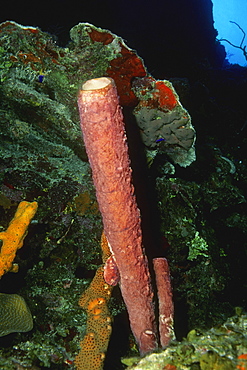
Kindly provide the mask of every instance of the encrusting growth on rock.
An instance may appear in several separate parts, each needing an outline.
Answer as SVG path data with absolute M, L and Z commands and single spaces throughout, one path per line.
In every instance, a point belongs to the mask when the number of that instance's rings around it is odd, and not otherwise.
M 87 324 L 86 333 L 80 344 L 81 346 L 81 350 L 75 359 L 75 363 L 77 370 L 99 370 L 103 369 L 103 365 L 112 329 L 111 324 L 112 320 L 108 308 L 108 304 L 113 287 L 107 284 L 104 279 L 104 265 L 101 265 L 98 269 L 90 285 L 82 295 L 79 300 L 79 304 L 87 313 Z M 103 263 L 110 255 L 110 253 L 107 240 L 103 232 L 102 234 L 101 245 L 103 256 Z
M 16 272 L 18 271 L 18 265 L 13 263 L 16 253 L 16 251 L 22 247 L 25 236 L 26 236 L 28 227 L 37 210 L 38 206 L 38 202 L 32 202 L 22 201 L 19 205 L 15 214 L 6 231 L 0 233 L 0 240 L 2 240 L 2 244 L 0 252 L 0 277 L 9 271 Z

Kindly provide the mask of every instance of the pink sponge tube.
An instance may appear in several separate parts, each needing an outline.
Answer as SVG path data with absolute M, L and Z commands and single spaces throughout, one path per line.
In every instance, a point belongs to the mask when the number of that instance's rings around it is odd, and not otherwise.
M 171 340 L 175 338 L 173 327 L 174 307 L 172 297 L 172 289 L 171 285 L 169 268 L 168 263 L 166 258 L 161 257 L 153 259 L 153 263 L 155 274 L 156 283 L 158 299 L 159 323 L 159 329 L 160 343 L 163 348 L 167 347 Z
M 127 141 L 122 112 L 119 102 L 115 83 L 111 78 L 103 77 L 90 80 L 84 83 L 79 93 L 78 102 L 82 132 L 92 172 L 98 202 L 103 221 L 104 230 L 119 272 L 121 292 L 128 311 L 131 328 L 139 347 L 140 353 L 144 354 L 157 348 L 157 332 L 155 320 L 153 297 L 153 292 L 147 260 L 142 243 L 142 235 L 140 213 L 137 205 L 132 182 L 132 172 L 129 159 Z

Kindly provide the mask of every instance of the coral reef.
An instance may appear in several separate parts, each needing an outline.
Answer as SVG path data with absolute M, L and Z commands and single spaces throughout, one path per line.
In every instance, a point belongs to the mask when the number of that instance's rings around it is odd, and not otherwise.
M 99 239 L 103 228 L 91 176 L 91 172 L 81 134 L 76 100 L 79 87 L 88 79 L 107 76 L 115 79 L 125 118 L 137 198 L 141 211 L 146 252 L 151 259 L 161 255 L 169 261 L 174 302 L 174 331 L 178 340 L 188 336 L 185 347 L 178 342 L 170 346 L 176 353 L 176 363 L 163 364 L 167 369 L 181 368 L 194 340 L 214 326 L 217 336 L 211 336 L 210 348 L 203 344 L 190 368 L 197 369 L 206 365 L 222 368 L 232 366 L 224 352 L 226 335 L 218 345 L 218 329 L 233 315 L 234 307 L 239 306 L 246 310 L 246 232 L 247 179 L 246 146 L 246 69 L 238 66 L 216 69 L 199 57 L 197 67 L 189 60 L 190 75 L 184 74 L 187 69 L 183 55 L 187 54 L 187 47 L 182 46 L 182 53 L 175 62 L 167 48 L 163 48 L 164 59 L 155 60 L 152 69 L 158 80 L 154 80 L 148 73 L 141 58 L 113 33 L 88 24 L 79 24 L 71 29 L 71 40 L 66 47 L 59 47 L 52 36 L 34 27 L 25 27 L 12 22 L 4 22 L 0 27 L 0 217 L 1 232 L 6 231 L 20 201 L 38 201 L 39 210 L 28 228 L 23 247 L 17 250 L 14 262 L 19 264 L 19 270 L 16 274 L 5 273 L 0 280 L 0 291 L 7 295 L 18 294 L 24 298 L 33 316 L 34 326 L 32 331 L 11 333 L 0 338 L 0 368 L 6 370 L 29 369 L 49 369 L 56 370 L 73 369 L 75 356 L 80 350 L 80 343 L 87 329 L 86 312 L 78 304 L 79 297 L 88 287 L 102 261 Z M 125 367 L 120 358 L 137 356 L 137 347 L 129 329 L 124 306 L 117 286 L 109 303 L 109 316 L 113 317 L 112 332 L 104 363 L 105 369 L 121 370 Z M 188 145 L 180 148 L 180 136 L 168 145 L 169 137 L 159 136 L 146 146 L 140 138 L 143 130 L 136 126 L 135 108 L 139 105 L 145 114 L 144 118 L 155 111 L 162 120 L 161 130 L 166 129 L 166 114 L 172 118 L 179 105 L 177 94 L 186 112 L 181 107 L 178 116 L 181 126 L 175 126 L 173 135 L 186 132 L 182 126 L 187 126 L 189 135 Z M 226 328 L 236 334 L 233 340 L 237 352 L 233 353 L 231 361 L 239 369 L 246 367 L 245 336 L 232 329 L 239 319 L 235 317 Z M 119 283 L 113 259 L 109 259 L 106 275 L 113 284 Z M 183 164 L 195 157 L 194 147 L 196 129 L 196 160 L 184 169 Z M 173 151 L 181 150 L 185 157 L 172 158 Z M 93 349 L 95 337 L 88 336 L 88 342 Z M 156 66 L 162 64 L 162 73 L 157 74 Z M 149 122 L 156 129 L 158 119 Z M 239 326 L 247 327 L 244 318 Z M 146 163 L 145 148 L 150 162 Z M 167 82 L 163 78 L 169 79 L 175 89 Z M 212 353 L 215 344 L 218 354 Z M 167 26 L 168 39 L 171 28 Z M 190 126 L 190 115 L 194 128 Z M 160 50 L 160 42 L 155 39 Z
M 175 342 L 167 349 L 159 353 L 155 353 L 148 355 L 143 359 L 139 360 L 138 364 L 128 367 L 129 370 L 187 370 L 191 369 L 210 370 L 216 369 L 223 370 L 246 369 L 246 325 L 247 317 L 243 313 L 230 318 L 220 326 L 211 329 L 204 333 L 194 330 L 188 333 L 187 338 L 180 343 Z M 135 357 L 132 362 L 136 362 Z

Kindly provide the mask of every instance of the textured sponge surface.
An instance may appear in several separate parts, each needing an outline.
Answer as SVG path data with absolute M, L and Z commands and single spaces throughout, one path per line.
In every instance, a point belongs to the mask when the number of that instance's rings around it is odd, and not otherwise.
M 10 333 L 15 332 L 26 332 L 32 330 L 33 326 L 33 322 L 31 313 L 24 299 L 20 296 L 16 294 L 8 294 L 0 293 L 0 336 L 4 336 Z

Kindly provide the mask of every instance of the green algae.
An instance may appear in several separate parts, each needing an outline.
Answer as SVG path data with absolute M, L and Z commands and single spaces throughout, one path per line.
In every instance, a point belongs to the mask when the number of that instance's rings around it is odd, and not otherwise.
M 165 369 L 188 370 L 194 369 L 199 370 L 212 370 L 216 369 L 223 370 L 235 370 L 238 363 L 238 357 L 247 352 L 246 324 L 247 326 L 247 315 L 241 312 L 240 315 L 236 315 L 227 319 L 224 323 L 207 331 L 192 330 L 181 342 L 172 342 L 168 348 L 162 351 L 148 355 L 144 358 L 137 361 L 134 357 L 136 364 L 128 367 L 128 370 L 161 370 Z M 125 358 L 123 363 L 126 363 Z
M 208 245 L 204 238 L 203 238 L 200 236 L 198 231 L 196 231 L 195 234 L 194 238 L 192 240 L 189 244 L 189 252 L 187 258 L 187 259 L 191 261 L 195 259 L 199 256 L 209 257 L 208 256 L 207 250 L 208 252 Z

